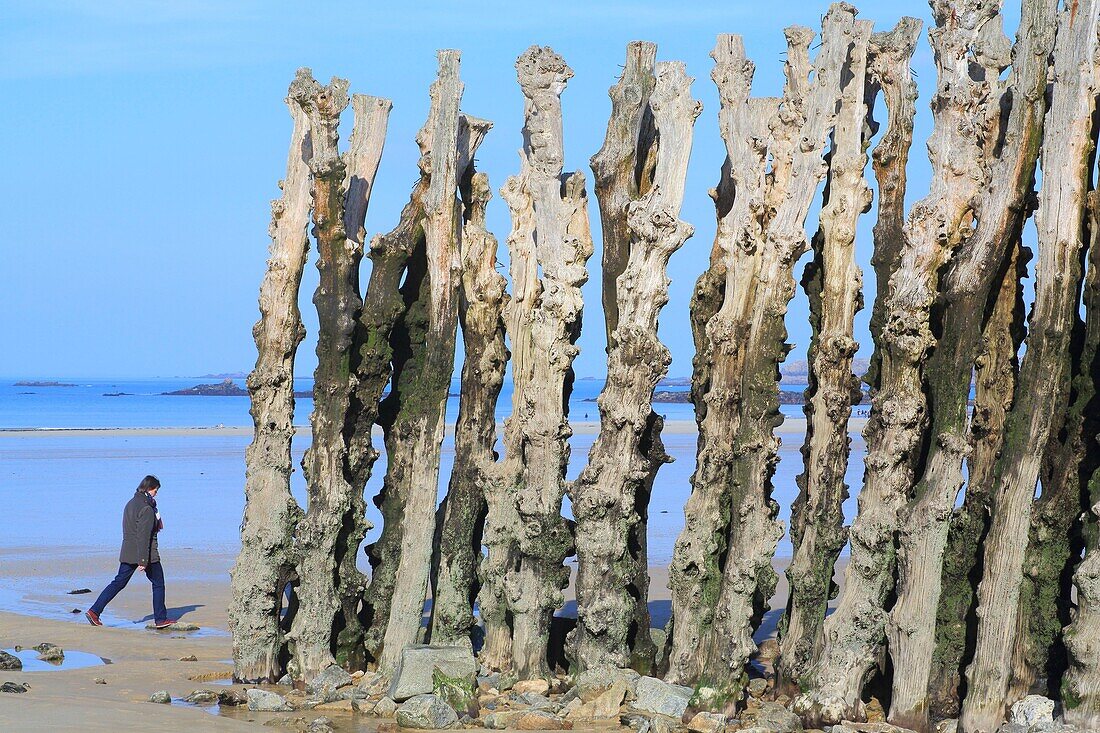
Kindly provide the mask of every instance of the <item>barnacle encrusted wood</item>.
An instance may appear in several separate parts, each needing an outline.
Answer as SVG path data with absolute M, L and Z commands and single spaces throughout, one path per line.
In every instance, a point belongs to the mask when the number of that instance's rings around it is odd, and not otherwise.
M 513 294 L 504 316 L 512 347 L 514 384 L 513 412 L 505 427 L 506 460 L 500 464 L 488 510 L 493 534 L 487 524 L 487 543 L 501 544 L 499 533 L 511 534 L 505 550 L 511 561 L 505 570 L 501 592 L 511 616 L 511 665 L 521 679 L 549 676 L 547 648 L 553 612 L 565 602 L 562 593 L 569 576 L 563 562 L 573 550 L 572 530 L 561 513 L 569 451 L 567 405 L 573 379 L 572 367 L 581 322 L 582 300 L 580 288 L 588 278 L 585 263 L 592 253 L 584 175 L 579 172 L 563 176 L 563 139 L 560 95 L 573 72 L 561 57 L 548 47 L 531 46 L 515 63 L 524 100 L 524 137 L 520 173 L 507 179 L 501 193 L 512 214 L 512 232 L 507 240 L 512 259 Z
M 645 528 L 638 511 L 639 495 L 657 468 L 646 448 L 653 437 L 652 391 L 666 372 L 672 356 L 658 339 L 658 316 L 668 297 L 667 260 L 692 235 L 692 227 L 678 218 L 683 196 L 694 123 L 702 106 L 690 96 L 691 81 L 682 62 L 661 62 L 656 65 L 656 82 L 643 110 L 652 117 L 653 141 L 640 141 L 639 150 L 625 162 L 631 169 L 652 159 L 652 171 L 643 170 L 641 178 L 652 183 L 623 209 L 630 235 L 625 267 L 615 282 L 617 322 L 608 349 L 608 382 L 598 399 L 602 426 L 589 454 L 588 463 L 570 489 L 576 523 L 578 626 L 574 633 L 575 657 L 580 669 L 603 665 L 625 667 L 631 664 L 640 637 L 649 635 L 648 612 L 642 614 L 645 626 L 635 624 L 640 615 L 636 605 L 646 603 L 647 587 L 637 588 L 638 568 L 647 565 L 643 547 L 629 541 L 632 536 L 644 536 Z M 653 661 L 639 653 L 637 662 L 648 670 Z
M 305 335 L 298 306 L 298 293 L 308 250 L 307 226 L 310 214 L 309 162 L 313 154 L 308 116 L 295 100 L 298 87 L 308 86 L 312 78 L 308 69 L 299 69 L 286 99 L 293 124 L 285 178 L 281 182 L 282 196 L 272 202 L 270 259 L 260 288 L 259 305 L 261 318 L 252 329 L 257 349 L 257 361 L 248 381 L 255 435 L 246 453 L 245 510 L 241 528 L 241 548 L 232 572 L 232 595 L 228 616 L 233 642 L 234 678 L 243 681 L 276 681 L 283 673 L 281 658 L 285 643 L 280 622 L 286 587 L 295 576 L 295 558 L 292 538 L 301 510 L 290 493 L 291 451 L 294 405 L 294 362 L 297 349 Z
M 388 464 L 380 505 L 385 523 L 382 537 L 372 551 L 373 580 L 368 591 L 371 603 L 372 652 L 384 674 L 393 672 L 405 647 L 416 642 L 426 597 L 433 536 L 444 413 L 454 358 L 458 314 L 459 262 L 459 205 L 456 198 L 460 117 L 459 107 L 463 86 L 459 78 L 459 52 L 449 49 L 439 52 L 439 71 L 431 90 L 431 110 L 422 134 L 430 138 L 430 180 L 422 200 L 421 239 L 414 250 L 401 291 L 407 307 L 389 337 L 394 359 L 391 388 L 379 412 L 385 434 Z
M 786 572 L 790 589 L 780 636 L 781 655 L 777 671 L 782 689 L 797 693 L 820 653 L 827 604 L 835 594 L 832 569 L 847 539 L 842 506 L 849 492 L 845 480 L 849 451 L 848 422 L 853 404 L 858 404 L 862 395 L 859 380 L 852 372 L 852 359 L 860 344 L 855 340 L 854 316 L 863 307 L 862 273 L 854 258 L 857 219 L 871 207 L 871 191 L 864 177 L 870 133 L 865 127 L 869 101 L 864 91 L 872 21 L 855 21 L 847 64 L 848 74 L 841 91 L 840 104 L 828 157 L 829 173 L 817 232 L 811 244 L 814 256 L 801 281 L 809 297 L 812 333 L 809 348 L 809 373 L 805 407 L 806 435 L 803 447 L 804 471 L 798 478 L 799 494 L 792 507 L 790 533 L 794 556 Z

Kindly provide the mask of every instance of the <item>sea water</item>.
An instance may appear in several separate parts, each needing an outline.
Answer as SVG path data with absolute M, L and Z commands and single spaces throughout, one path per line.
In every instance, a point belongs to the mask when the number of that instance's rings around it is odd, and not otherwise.
M 215 552 L 235 552 L 243 509 L 244 455 L 251 436 L 208 432 L 191 435 L 117 434 L 107 428 L 210 427 L 251 427 L 248 397 L 186 397 L 161 394 L 217 379 L 150 380 L 58 379 L 74 387 L 17 387 L 14 379 L 0 380 L 0 484 L 3 490 L 5 532 L 0 533 L 0 547 L 73 546 L 102 549 L 118 547 L 121 509 L 144 474 L 156 474 L 164 484 L 158 500 L 166 525 L 159 542 L 166 549 L 186 547 Z M 695 463 L 696 434 L 667 432 L 664 446 L 675 462 L 661 467 L 653 492 L 648 529 L 650 563 L 667 564 L 684 520 L 683 512 Z M 801 433 L 781 435 L 784 442 L 773 484 L 781 520 L 787 523 L 791 504 L 797 494 L 795 478 L 802 470 Z M 598 421 L 596 398 L 603 386 L 602 380 L 577 380 L 569 412 L 574 421 Z M 374 525 L 365 542 L 378 538 L 382 520 L 370 499 L 380 490 L 386 464 L 383 452 L 366 489 L 368 520 Z M 595 435 L 579 434 L 572 437 L 568 478 L 575 478 L 584 466 Z M 309 443 L 308 435 L 295 438 L 292 492 L 304 507 L 307 498 L 299 462 Z M 854 437 L 846 482 L 855 488 L 861 484 L 863 445 L 857 433 Z M 691 404 L 663 403 L 655 407 L 667 420 L 694 421 Z M 445 494 L 453 460 L 453 440 L 447 437 L 442 448 L 439 497 Z M 62 432 L 12 435 L 12 429 L 97 428 L 104 430 L 76 435 Z M 307 424 L 313 400 L 298 399 L 295 424 Z M 497 419 L 508 417 L 511 393 L 506 386 L 499 403 Z M 792 547 L 785 536 L 777 549 L 777 557 L 790 556 Z M 447 421 L 457 418 L 458 399 L 448 399 Z M 852 521 L 856 504 L 854 495 L 844 504 L 846 520 Z M 802 416 L 801 406 L 782 406 L 785 416 Z M 297 389 L 308 390 L 311 384 L 303 379 Z M 103 396 L 122 391 L 126 396 Z M 456 379 L 451 392 L 460 388 Z

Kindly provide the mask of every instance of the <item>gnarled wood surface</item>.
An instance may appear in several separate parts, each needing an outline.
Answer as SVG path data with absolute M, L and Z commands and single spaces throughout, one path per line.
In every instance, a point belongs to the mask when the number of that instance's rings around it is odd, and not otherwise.
M 355 317 L 362 303 L 356 286 L 358 279 L 344 226 L 345 164 L 337 149 L 339 117 L 348 104 L 347 81 L 334 78 L 327 87 L 315 82 L 303 86 L 294 98 L 309 117 L 314 150 L 311 160 L 314 234 L 318 249 L 319 283 L 313 299 L 318 311 L 317 365 L 314 380 L 313 440 L 302 462 L 309 500 L 305 517 L 298 523 L 295 540 L 300 552 L 298 607 L 288 637 L 292 639 L 298 674 L 308 682 L 336 661 L 332 651 L 332 637 L 339 629 L 342 590 L 339 570 L 343 540 L 341 533 L 344 516 L 351 510 L 354 490 L 346 474 L 347 444 L 343 428 L 353 386 L 348 368 Z
M 497 240 L 486 228 L 486 207 L 491 197 L 488 176 L 475 172 L 471 161 L 462 174 L 461 189 L 465 219 L 462 237 L 462 272 L 459 310 L 464 350 L 458 418 L 455 429 L 455 457 L 447 495 L 437 514 L 436 567 L 432 598 L 431 643 L 471 645 L 471 634 L 476 623 L 472 608 L 479 591 L 478 574 L 486 509 L 483 487 L 485 467 L 496 461 L 496 404 L 504 379 L 508 356 L 501 312 L 507 301 L 505 278 L 496 271 Z M 474 119 L 487 130 L 490 123 Z M 463 125 L 468 128 L 470 121 L 464 116 Z
M 1008 88 L 1003 90 L 996 78 L 1009 61 L 1008 46 L 996 16 L 982 28 L 974 46 L 975 57 L 993 86 L 989 101 L 986 133 L 998 138 L 983 138 L 985 153 L 980 167 L 972 170 L 983 181 L 975 213 L 977 220 L 972 233 L 962 239 L 949 264 L 942 283 L 938 341 L 925 369 L 931 410 L 929 446 L 900 535 L 898 599 L 891 613 L 890 647 L 894 670 L 890 722 L 919 730 L 927 728 L 928 688 L 935 643 L 935 618 L 942 588 L 942 563 L 952 508 L 963 481 L 962 461 L 972 450 L 967 431 L 967 402 L 973 370 L 997 278 L 1025 220 L 1026 201 L 1031 191 L 1041 132 L 1048 58 L 1053 42 L 1055 0 L 1024 3 Z M 995 124 L 1002 116 L 1002 93 L 1008 94 L 1012 105 L 1002 125 Z
M 996 291 L 996 299 L 983 330 L 981 349 L 975 363 L 975 395 L 969 431 L 973 449 L 968 458 L 968 480 L 965 502 L 951 517 L 943 561 L 942 590 L 937 610 L 935 646 L 929 684 L 930 712 L 934 718 L 957 718 L 961 708 L 961 686 L 963 668 L 972 654 L 977 584 L 976 577 L 981 571 L 981 543 L 988 529 L 989 499 L 995 478 L 994 471 L 1003 442 L 1005 420 L 1017 387 L 1018 353 L 1024 332 L 1024 310 L 1021 278 L 1025 273 L 1029 254 L 1017 241 L 1012 248 Z
M 1084 500 L 1092 507 L 1085 526 L 1086 554 L 1073 576 L 1077 592 L 1077 607 L 1073 622 L 1065 629 L 1064 638 L 1068 659 L 1068 666 L 1061 689 L 1066 720 L 1087 729 L 1100 727 L 1100 521 L 1100 470 L 1096 469 L 1095 454 L 1086 449 L 1084 456 L 1092 455 L 1092 474 L 1083 476 L 1086 489 Z M 1086 211 L 1089 240 L 1088 267 L 1084 288 L 1084 305 L 1087 313 L 1082 352 L 1082 374 L 1091 374 L 1092 388 L 1096 389 L 1095 375 L 1100 373 L 1100 193 L 1094 188 L 1088 194 Z M 1097 430 L 1094 403 L 1091 428 Z M 1090 449 L 1095 452 L 1096 446 L 1094 442 Z M 1096 140 L 1095 128 L 1092 137 Z
M 885 635 L 887 601 L 894 589 L 895 539 L 927 427 L 927 402 L 922 383 L 923 364 L 934 341 L 930 326 L 930 310 L 936 296 L 940 268 L 968 230 L 972 198 L 979 188 L 972 174 L 980 161 L 985 85 L 970 76 L 970 49 L 995 8 L 975 0 L 961 3 L 937 2 L 932 6 L 937 26 L 929 33 L 938 71 L 938 90 L 932 101 L 934 126 L 928 145 L 933 174 L 929 194 L 914 206 L 904 230 L 905 244 L 889 286 L 882 332 L 880 389 L 875 396 L 864 436 L 867 447 L 864 484 L 859 499 L 859 512 L 850 530 L 851 555 L 837 609 L 825 622 L 825 645 L 809 691 L 795 700 L 794 707 L 808 723 L 834 724 L 842 720 L 863 718 L 861 691 L 877 663 Z
M 806 433 L 803 449 L 804 471 L 798 478 L 799 494 L 792 507 L 790 535 L 794 552 L 787 574 L 790 591 L 780 636 L 781 655 L 777 670 L 781 689 L 796 694 L 815 663 L 823 643 L 823 624 L 829 599 L 834 596 L 833 567 L 847 539 L 842 506 L 849 492 L 845 480 L 849 451 L 848 422 L 853 404 L 858 404 L 862 396 L 859 380 L 852 372 L 852 359 L 859 346 L 854 337 L 854 315 L 863 306 L 862 273 L 854 258 L 857 220 L 871 205 L 871 192 L 864 178 L 870 133 L 864 129 L 869 104 L 864 92 L 872 21 L 856 21 L 828 162 L 829 170 L 818 232 L 812 242 L 814 257 L 801 280 L 809 300 L 812 332 L 808 355 L 809 373 L 805 407 Z
M 720 556 L 725 552 L 730 520 L 729 462 L 720 459 L 723 450 L 729 451 L 726 421 L 735 420 L 742 354 L 737 345 L 746 329 L 751 292 L 734 286 L 753 273 L 755 255 L 762 232 L 768 128 L 778 100 L 752 100 L 749 96 L 754 67 L 745 55 L 741 36 L 721 34 L 712 55 L 716 64 L 711 74 L 720 96 L 719 127 L 728 153 L 714 197 L 719 223 L 708 270 L 699 278 L 692 301 L 691 319 L 697 348 L 692 379 L 692 393 L 699 430 L 696 470 L 691 479 L 693 489 L 684 509 L 685 525 L 676 542 L 670 573 L 673 616 L 667 677 L 672 682 L 691 683 L 703 671 L 700 646 L 715 617 L 720 581 Z
M 655 465 L 645 449 L 653 440 L 652 394 L 672 358 L 657 336 L 659 312 L 668 299 L 667 262 L 691 235 L 694 229 L 677 218 L 683 199 L 693 126 L 702 106 L 689 95 L 691 82 L 682 63 L 662 62 L 656 66 L 656 83 L 647 104 L 657 142 L 656 149 L 641 149 L 638 156 L 655 160 L 650 188 L 624 207 L 631 238 L 626 265 L 616 282 L 618 322 L 609 343 L 607 383 L 598 400 L 601 417 L 601 430 L 589 454 L 588 464 L 570 489 L 576 521 L 578 625 L 574 637 L 576 661 L 581 669 L 603 665 L 623 667 L 631 664 L 637 635 L 649 638 L 648 613 L 644 627 L 633 626 L 639 615 L 636 604 L 646 604 L 647 588 L 636 588 L 639 566 L 647 565 L 645 556 L 628 538 L 645 534 L 636 505 L 647 480 L 651 483 Z
M 415 249 L 401 290 L 407 306 L 390 337 L 394 366 L 390 392 L 381 408 L 380 417 L 386 436 L 388 468 L 380 504 L 387 528 L 371 556 L 374 575 L 368 593 L 372 608 L 371 629 L 375 642 L 381 635 L 381 646 L 373 651 L 383 674 L 392 673 L 405 646 L 415 643 L 421 624 L 430 563 L 439 476 L 439 454 L 443 436 L 443 417 L 454 360 L 460 271 L 458 204 L 456 200 L 460 100 L 463 86 L 458 76 L 459 53 L 451 50 L 439 52 L 439 74 L 431 89 L 431 112 L 422 133 L 430 137 L 430 181 L 422 201 L 422 240 Z
M 506 460 L 502 465 L 502 478 L 514 507 L 509 530 L 514 536 L 514 563 L 505 576 L 505 593 L 512 618 L 512 667 L 522 679 L 548 676 L 547 648 L 552 614 L 563 602 L 562 591 L 569 577 L 563 561 L 573 550 L 572 532 L 561 513 L 570 431 L 566 413 L 582 307 L 580 287 L 587 279 L 586 261 L 592 254 L 584 176 L 580 171 L 563 177 L 563 145 L 560 95 L 573 70 L 549 47 L 531 46 L 516 62 L 519 83 L 525 99 L 525 123 L 520 175 L 509 178 L 501 192 L 512 213 L 513 228 L 508 244 L 513 256 L 513 299 L 506 310 L 506 321 L 512 341 L 514 385 L 513 414 L 505 432 Z
M 286 173 L 280 185 L 283 195 L 272 202 L 270 255 L 259 295 L 260 319 L 253 328 L 258 360 L 248 380 L 255 434 L 246 454 L 245 509 L 241 529 L 241 549 L 231 574 L 233 591 L 228 616 L 233 642 L 234 678 L 240 681 L 274 681 L 283 675 L 284 638 L 280 622 L 286 586 L 295 578 L 294 528 L 302 513 L 290 492 L 291 451 L 294 405 L 294 362 L 297 349 L 305 334 L 298 305 L 298 293 L 308 250 L 307 226 L 310 214 L 309 162 L 313 153 L 307 114 L 294 100 L 300 88 L 312 81 L 309 69 L 299 69 L 286 100 L 293 123 Z
M 765 211 L 774 213 L 756 224 L 761 232 L 750 268 L 727 267 L 726 300 L 745 297 L 744 308 L 733 307 L 746 318 L 743 338 L 724 345 L 736 352 L 726 376 L 729 392 L 714 394 L 735 407 L 732 415 L 710 403 L 707 411 L 709 452 L 701 447 L 695 482 L 721 462 L 722 481 L 730 487 L 726 510 L 731 518 L 722 549 L 711 537 L 698 537 L 698 527 L 685 526 L 677 545 L 691 552 L 694 541 L 722 552 L 703 561 L 720 575 L 715 596 L 689 595 L 682 607 L 674 603 L 675 624 L 688 620 L 688 630 L 702 631 L 702 643 L 695 649 L 684 648 L 685 637 L 674 638 L 672 674 L 698 682 L 697 703 L 714 706 L 737 698 L 745 677 L 744 666 L 755 647 L 751 635 L 777 582 L 770 562 L 783 528 L 775 519 L 778 507 L 771 498 L 771 480 L 779 444 L 773 432 L 778 420 L 777 370 L 788 349 L 783 317 L 795 287 L 791 268 L 808 245 L 803 224 L 817 186 L 826 173 L 822 156 L 839 102 L 842 70 L 846 67 L 855 11 L 849 4 L 835 3 L 823 20 L 821 48 L 815 61 L 813 86 L 808 83 L 811 68 L 807 52 L 814 32 L 800 26 L 788 29 L 787 86 L 778 113 L 770 123 L 770 151 L 774 163 L 765 193 Z M 688 571 L 672 582 L 688 590 L 696 568 L 681 561 L 674 572 Z M 700 604 L 713 606 L 713 618 L 701 624 Z M 711 392 L 715 391 L 717 360 L 711 367 Z
M 1017 628 L 1016 619 L 1031 512 L 1043 451 L 1048 443 L 1052 417 L 1062 410 L 1067 399 L 1065 377 L 1070 367 L 1067 355 L 1074 310 L 1077 306 L 1083 219 L 1091 164 L 1092 122 L 1097 90 L 1097 19 L 1099 6 L 1096 0 L 1089 0 L 1062 12 L 1054 54 L 1055 76 L 1062 76 L 1047 115 L 1047 145 L 1044 152 L 1043 183 L 1037 215 L 1039 238 L 1035 302 L 1020 375 L 1020 390 L 1006 421 L 1004 446 L 996 469 L 997 480 L 991 498 L 992 521 L 985 543 L 982 581 L 978 590 L 978 630 L 973 661 L 967 670 L 968 689 L 960 722 L 964 733 L 991 733 L 999 727 L 1007 707 L 1015 701 L 1006 697 L 1012 674 L 1011 661 Z M 1043 107 L 1047 47 L 1040 42 L 1034 53 L 1042 54 L 1043 86 L 1033 104 Z M 1047 16 L 1038 15 L 1033 33 L 1047 34 Z

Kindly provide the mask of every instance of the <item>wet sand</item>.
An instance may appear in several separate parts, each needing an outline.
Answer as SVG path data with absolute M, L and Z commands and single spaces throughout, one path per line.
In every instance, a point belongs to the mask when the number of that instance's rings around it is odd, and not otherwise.
M 234 557 L 195 550 L 172 550 L 165 553 L 169 615 L 202 626 L 202 632 L 189 634 L 144 630 L 150 614 L 150 591 L 144 578 L 135 577 L 104 613 L 105 627 L 92 627 L 70 610 L 87 608 L 116 568 L 115 550 L 104 548 L 22 548 L 0 549 L 0 648 L 27 647 L 47 641 L 66 649 L 91 653 L 112 660 L 110 665 L 49 672 L 0 672 L 0 681 L 29 682 L 32 688 L 25 694 L 0 694 L 0 730 L 21 731 L 91 730 L 96 731 L 262 730 L 258 724 L 280 715 L 229 709 L 227 718 L 190 705 L 158 705 L 147 702 L 150 693 L 164 689 L 177 699 L 201 687 L 220 688 L 207 680 L 230 675 L 231 641 L 226 631 L 226 610 L 230 593 L 228 573 Z M 650 606 L 655 627 L 666 623 L 670 606 L 666 567 L 652 567 Z M 788 561 L 778 557 L 773 564 L 780 573 L 780 584 L 757 640 L 772 636 L 786 597 L 786 582 L 782 572 Z M 325 712 L 344 731 L 372 730 L 380 721 Z M 576 613 L 570 586 L 564 614 Z M 311 720 L 323 713 L 305 711 L 292 714 Z M 91 588 L 91 594 L 67 595 L 68 589 Z M 94 684 L 95 677 L 105 678 L 107 685 Z M 197 662 L 177 661 L 193 654 Z
M 33 437 L 149 437 L 225 436 L 252 436 L 253 427 L 217 426 L 213 427 L 119 428 L 51 428 L 29 429 L 0 429 L 0 440 Z M 663 433 L 681 435 L 697 433 L 697 425 L 694 420 L 668 420 L 664 426 Z M 780 435 L 805 434 L 806 418 L 788 417 L 775 431 Z M 593 435 L 599 433 L 599 421 L 575 421 L 570 422 L 574 435 Z M 849 420 L 850 432 L 861 433 L 866 423 L 866 417 L 854 417 Z M 297 425 L 295 436 L 310 437 L 310 427 L 306 425 Z M 448 423 L 445 427 L 445 435 L 454 436 L 454 423 Z M 381 429 L 376 427 L 373 433 L 378 437 L 382 436 Z M 497 422 L 498 435 L 503 429 L 503 422 Z

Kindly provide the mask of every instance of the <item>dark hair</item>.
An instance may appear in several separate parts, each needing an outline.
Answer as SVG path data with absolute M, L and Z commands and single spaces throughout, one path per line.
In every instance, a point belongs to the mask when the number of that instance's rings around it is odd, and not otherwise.
M 153 475 L 146 475 L 141 481 L 138 487 L 138 491 L 146 492 L 150 490 L 159 488 L 161 484 L 158 478 Z

